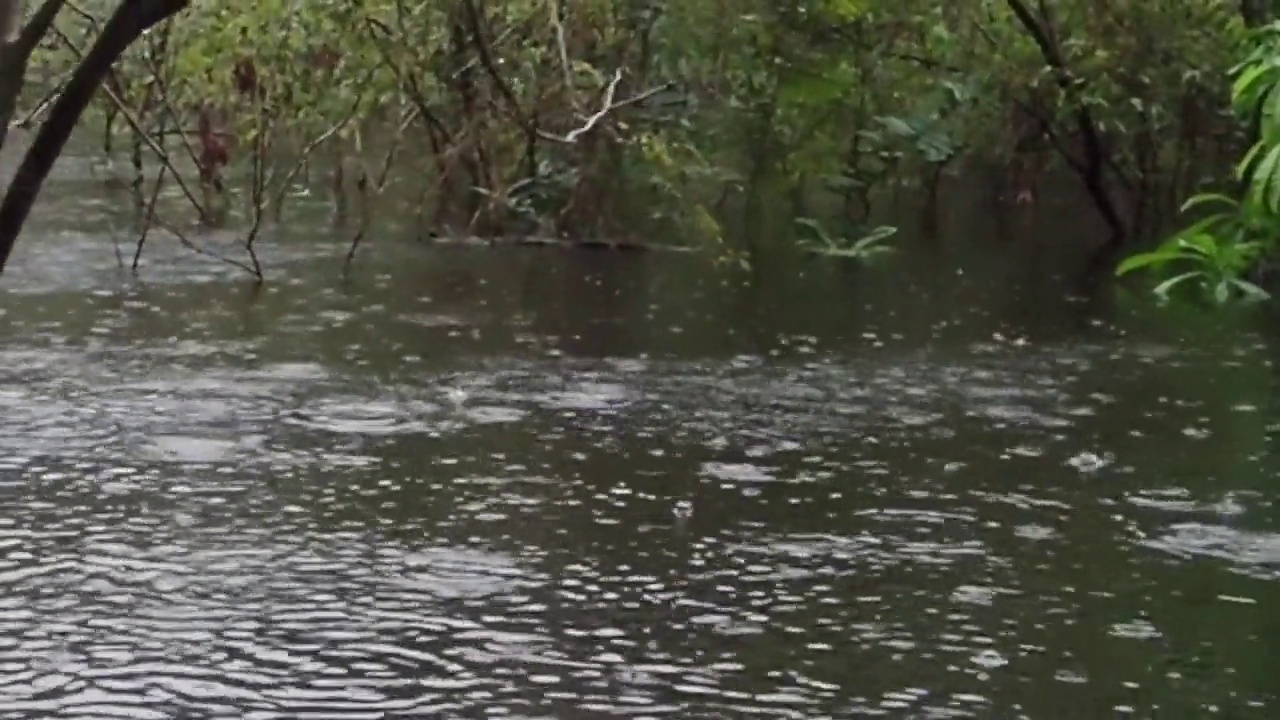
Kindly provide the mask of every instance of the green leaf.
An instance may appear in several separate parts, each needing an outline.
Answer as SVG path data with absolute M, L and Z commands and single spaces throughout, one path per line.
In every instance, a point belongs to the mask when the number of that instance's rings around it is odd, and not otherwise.
M 1270 149 L 1254 171 L 1250 181 L 1250 190 L 1263 200 L 1268 210 L 1275 213 L 1280 207 L 1280 183 L 1276 183 L 1276 176 L 1280 166 L 1280 144 Z
M 1280 141 L 1280 94 L 1280 84 L 1274 84 L 1265 91 L 1260 102 L 1259 127 L 1259 133 L 1262 140 L 1270 145 L 1274 145 Z
M 1246 104 L 1256 93 L 1254 86 L 1268 69 L 1265 65 L 1254 64 L 1243 71 L 1234 81 L 1231 94 L 1233 103 Z
M 820 242 L 826 245 L 834 245 L 834 241 L 821 224 L 816 219 L 805 217 L 794 219 L 795 224 L 802 226 L 811 230 Z
M 1243 180 L 1247 178 L 1251 173 L 1252 168 L 1257 158 L 1267 147 L 1264 142 L 1256 142 L 1236 165 L 1235 174 L 1237 178 Z
M 1121 276 L 1142 268 L 1163 264 L 1176 260 L 1185 259 L 1191 259 L 1196 256 L 1170 248 L 1132 255 L 1118 265 L 1115 272 L 1116 276 Z
M 1222 248 L 1217 238 L 1205 232 L 1191 229 L 1178 234 L 1176 242 L 1179 246 L 1190 250 L 1205 258 L 1212 258 L 1222 254 Z
M 1153 293 L 1162 299 L 1166 299 L 1173 288 L 1185 281 L 1195 277 L 1202 276 L 1202 272 L 1198 270 L 1184 273 L 1164 281 L 1158 285 L 1153 289 Z
M 1238 207 L 1239 204 L 1237 200 L 1224 194 L 1218 193 L 1200 193 L 1193 196 L 1183 203 L 1180 209 L 1180 213 L 1184 213 L 1198 206 L 1210 203 L 1221 203 L 1226 204 L 1232 207 Z
M 1209 238 L 1209 242 L 1214 242 L 1215 234 L 1208 231 L 1216 225 L 1232 221 L 1233 216 L 1225 213 L 1217 213 L 1201 219 L 1180 231 L 1171 238 L 1174 243 L 1185 242 L 1193 238 Z M 1197 240 L 1196 243 L 1203 243 L 1203 240 Z
M 867 246 L 879 242 L 892 236 L 898 232 L 898 228 L 894 226 L 878 226 L 870 231 L 855 243 L 855 247 L 862 246 Z
M 1229 281 L 1244 294 L 1247 300 L 1254 301 L 1266 300 L 1271 297 L 1270 293 L 1253 283 L 1239 278 L 1231 278 Z
M 916 135 L 916 130 L 905 121 L 897 117 L 887 116 L 883 116 L 877 119 L 892 133 L 904 137 L 910 137 Z
M 1226 280 L 1222 280 L 1216 284 L 1213 294 L 1214 301 L 1220 304 L 1225 304 L 1230 298 L 1230 283 Z

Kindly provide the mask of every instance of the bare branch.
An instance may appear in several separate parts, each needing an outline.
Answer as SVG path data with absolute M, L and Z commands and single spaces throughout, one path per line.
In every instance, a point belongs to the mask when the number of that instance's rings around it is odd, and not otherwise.
M 570 94 L 570 102 L 574 104 L 576 110 L 576 103 L 572 91 L 573 86 L 572 69 L 569 58 L 563 23 L 560 16 L 563 6 L 562 2 L 555 2 L 550 5 L 549 10 L 556 37 L 564 80 L 565 91 Z
M 31 55 L 52 26 L 57 14 L 65 4 L 67 0 L 45 0 L 22 29 L 14 44 L 17 54 L 22 60 L 22 65 L 24 70 Z M 2 0 L 20 8 L 21 4 L 20 0 Z
M 1078 96 L 1077 79 L 1068 66 L 1056 42 L 1048 7 L 1043 0 L 1038 1 L 1040 17 L 1036 17 L 1023 0 L 1007 0 L 1007 4 L 1037 46 L 1056 83 L 1064 94 L 1073 99 L 1075 124 L 1084 146 L 1083 168 L 1078 171 L 1084 184 L 1111 231 L 1108 246 L 1118 246 L 1126 234 L 1125 224 L 1116 208 L 1107 187 L 1107 171 L 1110 167 L 1110 155 L 1103 141 L 1096 121 L 1089 108 Z
M 251 274 L 259 275 L 255 269 L 246 263 L 220 254 L 202 247 L 191 241 L 185 234 L 173 227 L 158 220 L 154 221 L 155 226 L 171 233 L 177 238 L 180 244 L 197 254 L 217 260 L 241 269 Z
M 0 206 L 0 271 L 2 271 L 47 177 L 97 90 L 118 58 L 147 30 L 187 7 L 190 0 L 128 0 L 118 5 L 92 47 L 70 77 L 63 92 L 54 103 L 17 170 Z M 41 11 L 56 4 L 55 13 L 64 0 L 47 0 Z M 11 106 L 3 117 L 4 131 L 12 114 Z M 23 38 L 34 25 L 34 19 L 24 31 Z
M 669 84 L 653 88 L 637 95 L 620 101 L 614 101 L 617 88 L 622 78 L 622 69 L 617 69 L 604 93 L 600 109 L 586 120 L 583 125 L 562 136 L 552 134 L 539 130 L 538 135 L 541 139 L 567 144 L 576 143 L 580 137 L 594 129 L 607 115 L 621 108 L 641 102 L 669 88 Z
M 149 147 L 162 164 L 173 176 L 179 188 L 201 217 L 205 217 L 205 209 L 173 165 L 168 152 L 163 149 L 151 135 L 144 130 L 140 121 L 125 102 L 108 86 L 104 86 L 102 90 L 137 136 Z M 62 31 L 55 28 L 55 32 L 63 42 L 80 60 L 84 60 L 84 54 Z M 161 93 L 166 99 L 168 95 Z

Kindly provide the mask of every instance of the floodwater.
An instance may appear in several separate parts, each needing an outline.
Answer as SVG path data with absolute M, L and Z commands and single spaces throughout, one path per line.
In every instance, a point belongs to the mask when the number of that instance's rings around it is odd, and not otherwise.
M 1280 460 L 1273 448 L 1280 412 L 1273 400 L 1279 342 L 1262 321 L 1131 303 L 1073 301 L 1012 246 L 991 246 L 968 261 L 926 251 L 858 271 L 828 262 L 772 260 L 745 274 L 684 254 L 441 247 L 375 240 L 343 281 L 340 240 L 301 224 L 265 237 L 266 287 L 156 237 L 138 279 L 117 270 L 112 237 L 129 238 L 115 198 L 68 170 L 54 182 L 0 287 L 0 710 L 3 718 L 848 718 L 1276 717 L 1280 655 Z

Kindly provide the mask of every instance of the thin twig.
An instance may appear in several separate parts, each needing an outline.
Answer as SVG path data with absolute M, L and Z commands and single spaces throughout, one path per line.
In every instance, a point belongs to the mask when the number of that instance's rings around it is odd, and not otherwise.
M 181 245 L 200 255 L 220 261 L 243 270 L 251 274 L 256 274 L 254 269 L 247 264 L 233 258 L 227 257 L 213 251 L 204 248 L 194 243 L 183 233 L 172 226 L 161 221 L 157 218 L 154 223 L 155 227 L 172 233 L 178 240 Z
M 138 270 L 143 249 L 153 224 L 156 204 L 162 187 L 167 168 L 161 167 L 142 220 L 143 224 L 136 246 L 131 268 L 134 273 Z
M 173 166 L 169 155 L 143 128 L 141 122 L 126 103 L 109 87 L 104 85 L 101 89 L 116 107 L 132 130 L 140 136 L 164 166 L 169 169 L 182 192 L 195 209 L 203 216 L 204 212 L 203 205 L 196 197 Z M 65 33 L 56 27 L 52 29 L 67 47 L 79 58 L 83 58 L 83 53 Z M 167 100 L 167 93 L 160 94 Z
M 344 275 L 348 273 L 353 262 L 359 246 L 367 231 L 372 212 L 372 202 L 381 195 L 386 185 L 397 152 L 403 140 L 404 133 L 416 118 L 418 114 L 418 108 L 410 108 L 397 127 L 397 133 L 391 146 L 385 154 L 380 171 L 374 187 L 373 196 L 366 199 L 366 203 L 362 208 L 360 225 L 352 239 L 344 263 Z
M 563 5 L 557 0 L 550 4 L 551 21 L 555 32 L 564 80 L 565 91 L 569 96 L 571 104 L 577 109 L 576 96 L 572 91 L 574 86 L 572 74 L 572 68 L 569 58 L 563 23 L 560 17 Z
M 261 228 L 265 208 L 264 198 L 266 178 L 265 159 L 266 148 L 267 124 L 268 120 L 262 98 L 258 95 L 255 100 L 257 113 L 257 126 L 254 133 L 254 142 L 251 189 L 252 207 L 252 219 L 251 226 L 245 238 L 244 247 L 252 263 L 252 270 L 259 284 L 265 280 L 254 245 Z
M 54 88 L 38 101 L 34 108 L 26 115 L 21 119 L 14 122 L 13 125 L 18 128 L 27 129 L 31 127 L 35 121 L 53 102 L 61 93 L 66 81 L 57 84 Z
M 363 95 L 354 101 L 351 108 L 343 118 L 316 137 L 304 147 L 298 160 L 290 171 L 284 178 L 275 198 L 272 200 L 273 204 L 281 203 L 292 183 L 305 167 L 307 160 L 314 151 L 345 128 L 355 117 L 363 100 Z

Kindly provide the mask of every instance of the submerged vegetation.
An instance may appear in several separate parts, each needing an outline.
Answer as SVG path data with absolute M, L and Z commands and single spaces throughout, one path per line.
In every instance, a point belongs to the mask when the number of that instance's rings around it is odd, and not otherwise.
M 243 257 L 223 256 L 262 277 L 254 247 L 300 198 L 324 192 L 349 235 L 349 261 L 380 217 L 394 217 L 418 237 L 550 238 L 558 241 L 642 245 L 657 237 L 682 237 L 728 258 L 746 259 L 754 249 L 724 230 L 735 215 L 753 213 L 762 195 L 784 193 L 793 203 L 790 241 L 821 255 L 861 258 L 885 250 L 894 241 L 873 209 L 884 194 L 904 186 L 936 198 L 943 175 L 977 165 L 1001 168 L 1000 195 L 1013 203 L 1035 203 L 1038 178 L 1055 169 L 1074 176 L 1109 230 L 1104 237 L 1080 239 L 1096 250 L 1097 267 L 1110 267 L 1129 243 L 1164 229 L 1163 210 L 1194 193 L 1250 141 L 1233 116 L 1228 72 L 1260 42 L 1249 30 L 1267 23 L 1266 3 L 1219 0 L 957 0 L 953 2 L 858 0 L 594 0 L 433 0 L 267 0 L 255 3 L 190 0 L 182 12 L 132 44 L 108 74 L 82 126 L 111 158 L 126 156 L 140 225 L 133 263 L 141 259 L 148 236 L 162 230 L 199 250 L 191 225 L 225 226 L 242 238 Z M 45 1 L 62 9 L 32 57 L 18 124 L 39 125 L 118 3 Z M 1233 220 L 1224 216 L 1158 251 L 1162 260 L 1185 259 L 1214 239 L 1206 278 L 1235 278 L 1270 246 L 1257 232 L 1258 212 L 1274 213 L 1277 183 L 1265 184 L 1256 199 L 1245 198 Z M 1262 112 L 1261 142 L 1279 142 L 1280 118 Z M 1252 167 L 1276 172 L 1272 144 Z M 1270 88 L 1260 79 L 1248 85 L 1249 99 Z M 1276 74 L 1275 52 L 1254 57 Z

